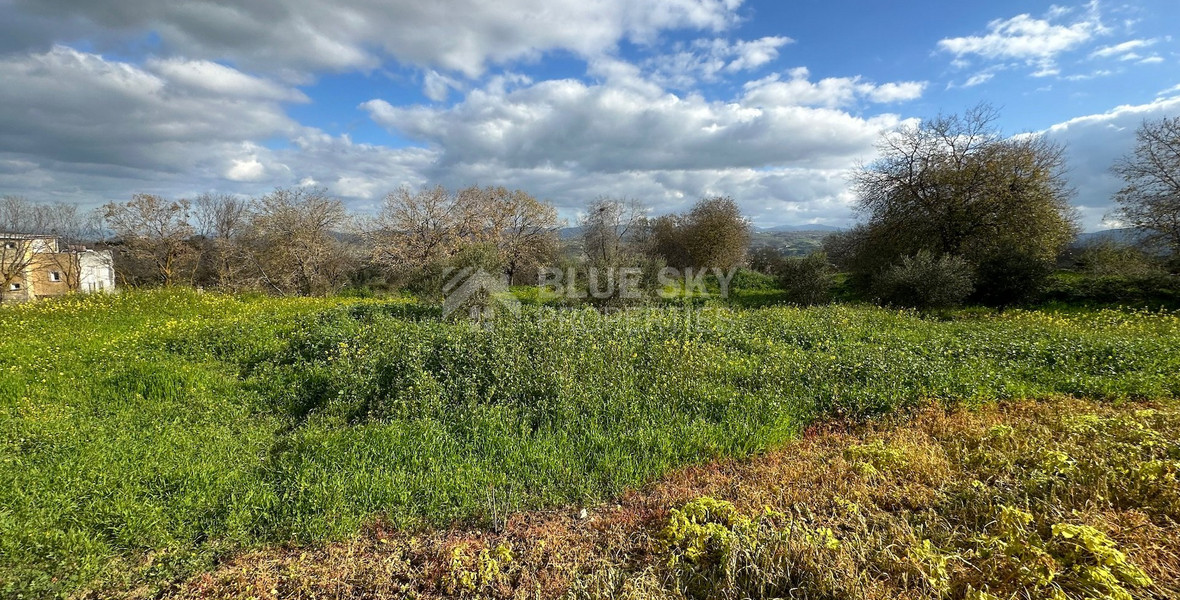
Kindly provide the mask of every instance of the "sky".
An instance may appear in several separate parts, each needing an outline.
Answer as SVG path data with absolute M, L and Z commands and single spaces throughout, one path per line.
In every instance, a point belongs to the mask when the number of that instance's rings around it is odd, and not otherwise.
M 1119 181 L 1108 168 L 1133 147 L 1135 130 L 1144 120 L 1180 115 L 1180 6 L 1178 0 L 1097 0 L 1087 3 L 994 0 L 983 2 L 844 0 L 235 0 L 0 0 L 0 193 L 92 207 L 143 192 L 183 199 L 206 191 L 254 195 L 285 186 L 322 186 L 360 214 L 376 211 L 385 195 L 401 187 L 491 185 L 523 189 L 554 204 L 571 222 L 587 202 L 600 196 L 640 199 L 658 213 L 684 210 L 702 196 L 732 196 L 757 226 L 821 224 L 845 227 L 856 219 L 849 171 L 873 160 L 881 133 L 942 113 L 959 113 L 983 101 L 999 108 L 1004 134 L 1038 133 L 1065 145 L 1075 203 L 1086 231 L 1120 225 L 1110 212 Z

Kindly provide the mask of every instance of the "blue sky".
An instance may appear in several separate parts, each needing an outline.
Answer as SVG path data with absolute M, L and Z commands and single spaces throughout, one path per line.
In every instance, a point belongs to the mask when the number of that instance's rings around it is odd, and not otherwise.
M 823 2 L 816 0 L 534 0 L 410 2 L 399 0 L 290 0 L 281 4 L 234 0 L 0 0 L 0 192 L 91 206 L 146 191 L 179 198 L 208 190 L 257 195 L 277 186 L 322 185 L 359 212 L 373 211 L 385 194 L 401 186 L 493 184 L 521 188 L 553 202 L 572 220 L 583 204 L 599 195 L 638 197 L 658 212 L 680 210 L 703 195 L 732 195 L 758 225 L 817 223 L 846 225 L 854 218 L 848 171 L 873 157 L 880 134 L 915 120 L 988 102 L 1000 108 L 1005 133 L 1038 132 L 1066 145 L 1082 224 L 1090 230 L 1119 224 L 1104 220 L 1117 184 L 1108 164 L 1129 149 L 1141 120 L 1180 114 L 1180 3 L 1170 0 L 950 3 Z

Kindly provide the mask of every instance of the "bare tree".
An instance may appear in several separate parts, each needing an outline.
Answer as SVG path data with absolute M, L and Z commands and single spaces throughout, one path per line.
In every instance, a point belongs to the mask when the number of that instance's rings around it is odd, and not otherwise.
M 103 207 L 103 215 L 107 225 L 114 233 L 123 248 L 123 253 L 131 262 L 121 275 L 126 282 L 130 277 L 128 271 L 142 270 L 162 285 L 169 286 L 178 282 L 186 273 L 190 274 L 196 263 L 197 253 L 189 241 L 194 231 L 189 221 L 190 202 L 186 200 L 170 201 L 159 196 L 150 194 L 135 194 L 128 203 L 109 203 Z
M 57 274 L 70 291 L 80 289 L 82 271 L 79 251 L 83 242 L 99 235 L 96 223 L 78 210 L 77 205 L 59 202 L 46 204 L 33 203 L 22 197 L 6 196 L 0 200 L 0 245 L 0 282 L 3 286 L 0 296 L 11 291 L 12 284 L 20 280 L 23 290 L 9 296 L 26 296 L 28 284 L 24 279 L 32 269 L 48 269 Z
M 70 290 L 79 290 L 81 286 L 82 269 L 81 252 L 84 243 L 99 236 L 97 224 L 79 211 L 76 204 L 57 203 L 46 206 L 45 211 L 47 224 L 46 231 L 56 239 L 57 246 L 56 251 L 43 254 L 42 261 L 57 272 Z
M 251 225 L 251 201 L 227 194 L 204 193 L 196 197 L 193 202 L 193 212 L 196 223 L 196 232 L 205 248 L 202 257 L 206 265 L 204 272 L 220 289 L 239 289 L 248 283 L 254 271 L 248 259 L 243 240 Z
M 351 228 L 351 222 L 341 201 L 328 195 L 326 190 L 317 188 L 280 188 L 258 200 L 250 238 L 252 258 L 265 283 L 278 292 L 287 294 L 322 295 L 337 291 L 347 283 L 349 274 L 355 263 L 353 251 L 337 237 Z
M 29 202 L 26 198 L 17 196 L 4 196 L 0 201 L 0 287 L 0 303 L 10 299 L 26 297 L 28 283 L 25 279 L 26 275 L 37 260 L 35 245 L 39 243 L 36 235 L 44 234 L 48 226 L 48 215 L 44 208 Z
M 550 205 L 537 200 L 525 192 L 498 187 L 467 187 L 452 193 L 440 186 L 415 192 L 402 188 L 388 195 L 379 214 L 366 228 L 366 237 L 371 247 L 371 258 L 400 278 L 420 276 L 423 270 L 448 261 L 466 248 L 485 245 L 494 247 L 507 276 L 512 277 L 525 265 L 538 263 L 555 246 L 556 210 Z
M 648 220 L 646 216 L 647 210 L 638 200 L 617 199 L 598 197 L 589 204 L 585 213 L 580 220 L 585 251 L 592 263 L 607 265 L 615 265 L 630 253 L 636 241 L 645 236 Z
M 1137 132 L 1137 141 L 1133 152 L 1116 163 L 1113 170 L 1127 183 L 1114 197 L 1119 206 L 1117 213 L 1120 218 L 1149 234 L 1149 241 L 1164 244 L 1174 256 L 1180 256 L 1180 116 L 1142 123 Z
M 370 247 L 373 261 L 402 276 L 453 252 L 457 244 L 461 231 L 459 209 L 456 199 L 442 185 L 413 192 L 406 187 L 386 195 L 380 212 L 367 228 L 366 237 Z
M 556 229 L 558 225 L 557 211 L 552 205 L 538 200 L 526 192 L 519 190 L 508 191 L 504 188 L 492 188 L 491 193 L 494 210 L 498 215 L 493 225 L 498 233 L 496 243 L 502 257 L 505 273 L 510 281 L 514 280 L 522 268 L 527 266 L 540 267 L 555 251 L 558 243 Z

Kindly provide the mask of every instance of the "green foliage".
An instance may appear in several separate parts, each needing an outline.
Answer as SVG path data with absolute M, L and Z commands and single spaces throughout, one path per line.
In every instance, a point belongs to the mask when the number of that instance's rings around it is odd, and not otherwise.
M 834 276 L 834 271 L 825 254 L 820 252 L 801 258 L 783 258 L 777 265 L 776 273 L 780 286 L 784 291 L 788 302 L 804 305 L 824 304 L 831 301 Z
M 604 499 L 686 464 L 718 456 L 742 456 L 784 442 L 813 420 L 829 415 L 863 418 L 934 399 L 949 402 L 1075 394 L 1103 398 L 1167 398 L 1180 391 L 1180 317 L 1169 313 L 1101 311 L 1059 314 L 1016 311 L 940 323 L 906 312 L 842 306 L 745 310 L 667 308 L 609 315 L 590 309 L 560 311 L 527 306 L 521 318 L 477 325 L 440 320 L 439 309 L 406 300 L 242 298 L 184 291 L 78 297 L 0 310 L 0 409 L 0 584 L 3 595 L 65 596 L 101 581 L 156 585 L 228 550 L 274 541 L 332 539 L 351 534 L 378 515 L 403 525 L 489 519 L 486 489 L 497 489 L 507 510 Z M 1167 507 L 1170 463 L 1142 463 L 1120 498 L 1155 493 Z M 1067 450 L 1080 470 L 1045 483 L 1052 488 L 1086 474 L 1089 457 Z M 150 551 L 171 567 L 143 560 Z
M 1049 278 L 1041 295 L 1042 301 L 1077 306 L 1122 306 L 1156 308 L 1180 308 L 1180 276 L 1162 274 L 1143 276 L 1095 276 L 1073 273 L 1057 273 Z
M 820 564 L 840 548 L 840 541 L 830 528 L 811 526 L 804 521 L 768 509 L 757 520 L 741 514 L 731 503 L 704 496 L 688 502 L 681 508 L 672 510 L 668 523 L 659 535 L 662 554 L 680 589 L 690 598 L 731 598 L 780 597 L 788 591 L 806 590 L 811 593 L 826 594 L 839 588 L 833 575 L 798 567 Z
M 960 304 L 973 291 L 972 270 L 964 259 L 950 255 L 935 256 L 924 251 L 912 256 L 907 256 L 898 264 L 891 266 L 875 278 L 873 285 L 874 292 L 879 299 L 888 304 L 921 309 L 934 309 L 951 307 Z
M 1078 270 L 1091 276 L 1106 277 L 1126 277 L 1139 278 L 1164 274 L 1158 260 L 1152 257 L 1141 248 L 1133 245 L 1106 240 L 1088 244 L 1073 252 L 1071 257 Z
M 1052 271 L 1052 265 L 1050 261 L 1012 245 L 1003 245 L 982 259 L 975 267 L 975 288 L 974 299 L 983 305 L 999 307 L 1006 307 L 1023 304 L 1038 297 L 1046 279 Z

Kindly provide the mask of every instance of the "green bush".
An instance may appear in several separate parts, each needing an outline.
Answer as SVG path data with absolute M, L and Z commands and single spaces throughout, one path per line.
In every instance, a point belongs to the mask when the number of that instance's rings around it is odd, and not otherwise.
M 1077 305 L 1115 305 L 1154 308 L 1180 308 L 1180 276 L 1163 274 L 1140 276 L 1093 276 L 1075 273 L 1058 273 L 1049 277 L 1040 297 L 1043 302 Z
M 800 258 L 785 258 L 777 265 L 777 278 L 789 302 L 801 305 L 810 305 L 823 304 L 831 301 L 834 273 L 825 253 L 819 252 Z
M 878 299 L 887 304 L 922 309 L 935 309 L 956 306 L 969 296 L 973 290 L 972 269 L 964 259 L 949 255 L 937 257 L 923 250 L 915 255 L 904 258 L 901 263 L 892 266 L 876 276 L 873 282 L 873 290 Z
M 974 300 L 987 306 L 1004 307 L 1023 304 L 1038 297 L 1045 283 L 1046 278 L 1052 273 L 1052 266 L 1048 261 L 1014 247 L 1006 247 L 992 253 L 976 265 Z

